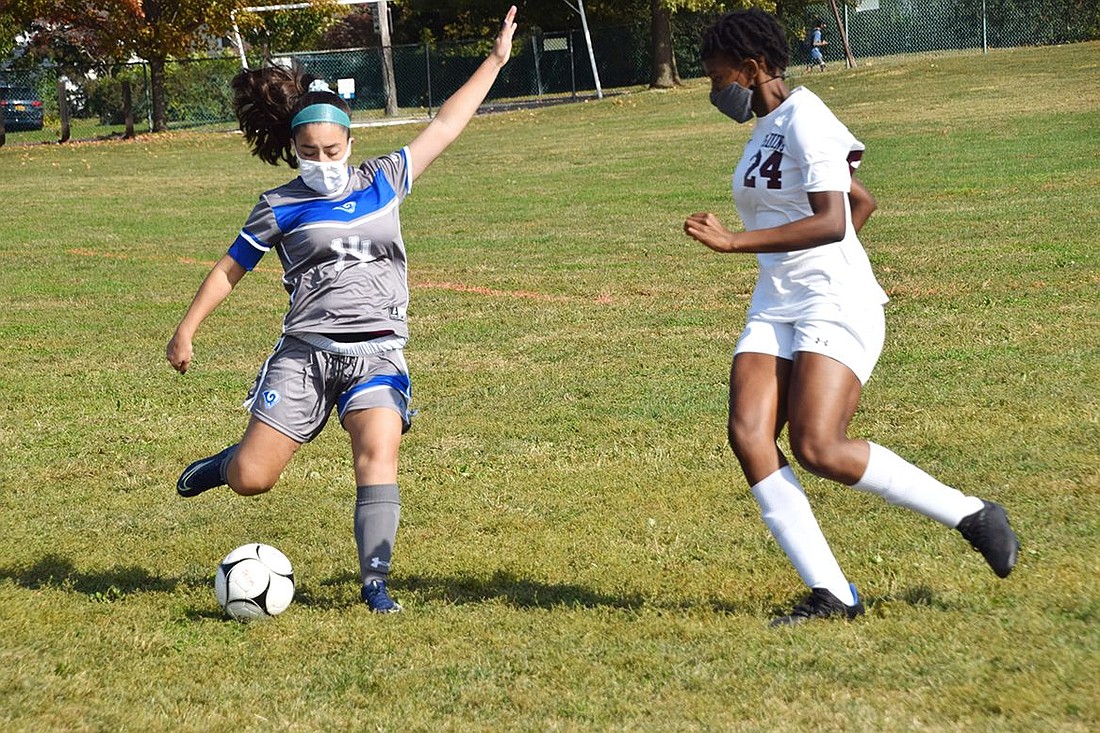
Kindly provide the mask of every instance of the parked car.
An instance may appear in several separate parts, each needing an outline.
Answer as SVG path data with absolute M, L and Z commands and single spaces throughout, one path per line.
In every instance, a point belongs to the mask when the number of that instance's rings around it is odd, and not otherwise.
M 36 91 L 32 87 L 18 86 L 0 86 L 0 106 L 2 110 L 4 126 L 6 131 L 16 131 L 41 130 L 43 126 L 43 103 Z

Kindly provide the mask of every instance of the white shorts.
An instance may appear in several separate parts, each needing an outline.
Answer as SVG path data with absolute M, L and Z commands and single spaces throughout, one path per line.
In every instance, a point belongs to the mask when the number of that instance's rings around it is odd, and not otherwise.
M 834 314 L 824 318 L 819 314 L 809 318 L 790 321 L 776 321 L 751 314 L 733 353 L 762 353 L 793 361 L 796 352 L 810 352 L 822 354 L 842 363 L 854 372 L 861 384 L 866 384 L 882 351 L 885 335 L 885 321 L 883 307 L 875 305 L 846 310 L 840 309 Z

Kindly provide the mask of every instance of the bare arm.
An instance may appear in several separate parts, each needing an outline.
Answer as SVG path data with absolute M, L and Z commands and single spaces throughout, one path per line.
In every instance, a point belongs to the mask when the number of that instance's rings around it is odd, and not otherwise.
M 858 233 L 871 215 L 877 208 L 877 202 L 868 189 L 856 177 L 852 175 L 852 184 L 849 196 L 852 214 L 853 229 Z
M 699 212 L 688 217 L 684 225 L 685 233 L 715 251 L 725 253 L 741 252 L 750 253 L 785 252 L 803 250 L 838 241 L 845 236 L 845 220 L 844 193 L 839 191 L 808 193 L 812 214 L 802 219 L 774 227 L 750 231 L 734 232 L 726 228 L 716 216 L 708 212 Z
M 212 312 L 223 302 L 247 271 L 227 254 L 216 263 L 199 288 L 191 304 L 166 348 L 166 357 L 174 369 L 184 374 L 189 367 L 193 355 L 192 342 L 195 332 L 208 315 Z
M 503 67 L 510 57 L 512 40 L 516 27 L 515 21 L 516 9 L 513 5 L 507 13 L 491 53 L 465 84 L 461 87 L 443 104 L 435 118 L 409 145 L 412 162 L 411 176 L 414 180 L 456 139 L 476 112 Z

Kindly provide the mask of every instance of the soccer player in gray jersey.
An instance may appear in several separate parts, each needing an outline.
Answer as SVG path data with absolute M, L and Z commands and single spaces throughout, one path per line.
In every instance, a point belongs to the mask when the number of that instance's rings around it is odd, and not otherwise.
M 999 578 L 1008 576 L 1016 561 L 1019 544 L 1002 507 L 944 484 L 877 443 L 847 437 L 848 428 L 884 342 L 884 292 L 878 284 L 857 235 L 877 204 L 853 173 L 865 148 L 814 93 L 803 87 L 788 89 L 783 79 L 789 56 L 786 37 L 774 16 L 755 8 L 726 14 L 703 34 L 701 57 L 712 84 L 711 100 L 720 111 L 740 123 L 757 118 L 742 157 L 733 172 L 733 198 L 746 230 L 731 232 L 710 212 L 693 213 L 684 223 L 685 233 L 718 253 L 756 253 L 760 272 L 748 313 L 748 322 L 737 343 L 730 372 L 728 435 L 766 524 L 810 590 L 806 600 L 772 622 L 783 626 L 823 617 L 852 618 L 864 612 L 854 586 L 848 582 L 826 542 L 797 477 L 776 442 L 786 425 L 792 453 L 804 470 L 873 494 L 958 530 L 984 557 Z
M 410 423 L 411 384 L 402 351 L 408 337 L 406 259 L 398 209 L 421 173 L 454 141 L 475 113 L 510 55 L 516 14 L 514 5 L 507 13 L 490 55 L 412 142 L 397 152 L 348 167 L 353 140 L 348 105 L 322 82 L 296 70 L 273 66 L 239 73 L 233 80 L 235 111 L 253 155 L 274 166 L 281 160 L 301 172 L 295 179 L 263 194 L 231 247 L 206 277 L 166 348 L 167 359 L 178 372 L 186 373 L 193 359 L 192 337 L 202 322 L 269 250 L 275 249 L 284 270 L 283 284 L 291 297 L 280 339 L 259 373 L 246 402 L 252 416 L 240 442 L 188 466 L 176 482 L 179 495 L 189 498 L 226 483 L 241 496 L 270 491 L 298 447 L 318 436 L 334 409 L 351 438 L 357 493 L 354 522 L 362 580 L 361 598 L 374 613 L 401 611 L 386 587 L 400 513 L 397 468 L 400 440 Z

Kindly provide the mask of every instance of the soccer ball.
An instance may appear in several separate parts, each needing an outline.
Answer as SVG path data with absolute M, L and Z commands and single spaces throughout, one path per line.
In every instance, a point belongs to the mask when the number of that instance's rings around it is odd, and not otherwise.
M 215 591 L 218 603 L 229 616 L 238 621 L 244 622 L 272 617 L 284 611 L 292 601 L 295 587 L 291 563 L 281 551 L 267 544 L 251 543 L 236 548 L 225 557 L 218 567 L 215 579 Z

